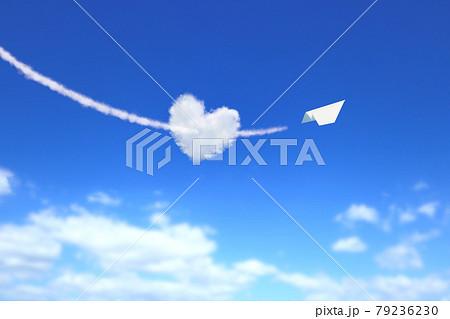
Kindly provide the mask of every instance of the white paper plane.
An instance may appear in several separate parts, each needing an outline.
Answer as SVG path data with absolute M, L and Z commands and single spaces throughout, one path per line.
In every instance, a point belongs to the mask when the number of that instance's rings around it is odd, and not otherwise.
M 312 121 L 316 121 L 320 127 L 321 125 L 331 124 L 335 122 L 342 107 L 345 101 L 343 100 L 338 102 L 314 109 L 306 112 L 303 118 L 302 123 L 310 122 Z

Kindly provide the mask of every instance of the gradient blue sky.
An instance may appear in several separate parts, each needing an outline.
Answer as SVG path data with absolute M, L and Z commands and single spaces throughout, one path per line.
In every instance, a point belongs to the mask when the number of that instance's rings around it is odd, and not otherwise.
M 132 230 L 146 229 L 153 214 L 160 212 L 200 176 L 199 182 L 167 213 L 168 220 L 155 228 L 153 241 L 149 240 L 86 295 L 86 299 L 222 299 L 245 300 L 354 299 L 368 298 L 347 277 L 250 179 L 254 177 L 377 299 L 450 299 L 449 223 L 450 219 L 449 120 L 448 97 L 449 5 L 448 1 L 379 1 L 254 127 L 289 126 L 289 130 L 269 136 L 276 138 L 313 138 L 327 165 L 292 166 L 299 149 L 294 147 L 288 167 L 277 166 L 278 150 L 265 144 L 262 152 L 269 166 L 228 167 L 225 162 L 203 162 L 197 167 L 173 144 L 173 161 L 152 177 L 125 167 L 125 141 L 143 127 L 99 114 L 22 77 L 14 68 L 0 60 L 0 191 L 0 299 L 74 299 L 136 236 Z M 174 97 L 190 92 L 205 102 L 209 110 L 225 105 L 239 111 L 244 130 L 370 5 L 371 1 L 285 1 L 281 2 L 203 1 L 79 1 Z M 72 1 L 4 2 L 0 5 L 0 45 L 26 64 L 70 88 L 119 108 L 166 122 L 171 101 Z M 300 124 L 305 110 L 346 99 L 336 124 L 320 127 L 314 123 Z M 165 244 L 164 238 L 173 241 L 173 255 L 160 252 L 160 259 L 150 257 Z M 366 249 L 347 243 L 345 252 L 334 246 L 338 241 L 356 237 Z M 101 203 L 89 196 L 101 191 L 112 200 Z

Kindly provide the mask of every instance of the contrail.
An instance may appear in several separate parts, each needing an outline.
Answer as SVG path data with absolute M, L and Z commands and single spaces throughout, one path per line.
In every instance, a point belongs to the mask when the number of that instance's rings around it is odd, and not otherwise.
M 243 137 L 258 136 L 262 135 L 266 135 L 284 131 L 288 129 L 288 127 L 286 126 L 281 126 L 279 127 L 275 127 L 264 129 L 260 129 L 244 130 L 238 131 L 238 136 Z
M 63 85 L 41 74 L 34 70 L 29 66 L 19 61 L 7 51 L 0 46 L 0 57 L 21 72 L 28 79 L 36 82 L 60 94 L 69 98 L 85 107 L 91 108 L 106 115 L 109 115 L 129 122 L 151 127 L 158 129 L 170 130 L 170 124 L 162 122 L 144 117 L 116 108 L 104 103 L 96 101 L 89 97 L 67 88 Z
M 0 58 L 7 62 L 14 67 L 25 76 L 26 79 L 34 81 L 42 85 L 59 94 L 69 98 L 85 107 L 91 108 L 106 115 L 115 117 L 128 122 L 139 124 L 143 126 L 172 131 L 175 129 L 183 131 L 188 130 L 187 128 L 176 128 L 167 123 L 134 114 L 111 106 L 105 103 L 97 101 L 85 95 L 69 89 L 62 84 L 57 82 L 50 78 L 36 71 L 30 66 L 23 63 L 18 60 L 10 53 L 0 46 Z M 251 136 L 271 134 L 277 132 L 283 131 L 287 129 L 287 127 L 273 127 L 275 128 L 248 130 L 238 131 L 239 136 Z

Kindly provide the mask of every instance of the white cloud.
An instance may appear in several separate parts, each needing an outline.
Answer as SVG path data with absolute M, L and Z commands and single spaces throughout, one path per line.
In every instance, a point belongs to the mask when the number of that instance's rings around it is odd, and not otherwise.
M 237 290 L 239 286 L 229 285 L 225 283 L 219 282 L 215 284 L 195 284 L 191 282 L 182 280 L 172 281 L 160 279 L 147 279 L 134 273 L 125 273 L 127 274 L 110 275 L 103 278 L 91 289 L 84 299 L 89 300 L 212 300 L 221 300 L 228 299 L 231 294 Z M 96 278 L 91 274 L 66 272 L 50 283 L 47 294 L 53 294 L 52 299 L 62 298 L 56 294 L 50 289 L 69 287 L 73 291 L 82 291 Z
M 375 256 L 375 260 L 379 266 L 386 269 L 395 270 L 418 269 L 423 267 L 423 261 L 416 247 L 417 244 L 431 240 L 440 236 L 440 231 L 437 229 L 433 229 L 427 232 L 420 232 L 416 231 L 398 244 L 387 248 Z
M 276 268 L 255 259 L 244 260 L 229 266 L 215 262 L 212 256 L 217 247 L 216 243 L 208 237 L 211 233 L 211 228 L 192 226 L 186 223 L 173 224 L 167 219 L 163 224 L 156 224 L 110 271 L 87 295 L 87 299 L 168 299 L 172 300 L 213 299 L 230 299 L 234 293 L 247 287 L 259 278 L 277 272 Z M 63 254 L 73 254 L 72 258 L 80 258 L 99 269 L 106 269 L 126 248 L 130 243 L 141 235 L 145 229 L 105 216 L 94 215 L 82 207 L 71 206 L 74 213 L 59 217 L 53 209 L 31 214 L 26 225 L 5 225 L 0 228 L 0 272 L 12 278 L 35 278 L 47 274 Z M 83 291 L 96 276 L 90 272 L 78 273 L 63 267 L 50 272 L 57 278 L 39 287 L 27 285 L 14 284 L 10 287 L 4 286 L 0 291 L 0 296 L 11 296 L 15 292 L 13 299 L 22 298 L 40 299 L 44 298 L 65 299 Z M 71 251 L 65 251 L 65 247 L 71 247 Z M 51 291 L 57 291 L 57 295 Z
M 35 277 L 41 275 L 52 268 L 53 262 L 60 256 L 61 248 L 60 243 L 53 238 L 41 228 L 31 224 L 22 226 L 5 224 L 0 226 L 0 273 L 7 274 L 12 277 L 23 278 Z
M 375 300 L 417 300 L 430 299 L 439 300 L 444 298 L 445 294 L 449 294 L 450 280 L 438 275 L 430 275 L 420 278 L 415 278 L 401 275 L 395 276 L 377 276 L 367 279 L 357 279 L 368 292 L 373 296 Z M 278 277 L 279 280 L 295 287 L 305 293 L 305 300 L 368 300 L 368 296 L 348 277 L 344 277 L 339 280 L 333 279 L 325 275 L 310 276 L 298 273 L 290 274 L 281 273 Z
M 450 218 L 450 207 L 447 207 L 444 212 L 443 220 L 444 224 L 447 224 L 449 222 Z
M 399 224 L 404 224 L 411 223 L 417 220 L 420 213 L 428 217 L 433 218 L 435 214 L 439 205 L 439 202 L 435 201 L 433 202 L 429 202 L 422 205 L 415 209 L 411 208 L 403 209 L 400 208 L 395 205 L 390 206 L 391 213 L 398 215 L 398 220 Z
M 405 211 L 401 213 L 400 212 L 399 218 L 399 222 L 402 224 L 408 223 L 412 222 L 416 220 L 416 215 L 409 211 Z
M 439 206 L 439 202 L 438 202 L 434 201 L 436 202 L 431 202 L 424 204 L 417 209 L 418 212 L 424 214 L 429 217 L 434 217 L 434 215 L 436 211 L 438 206 Z
M 256 275 L 261 276 L 271 274 L 276 274 L 278 273 L 278 269 L 272 265 L 268 265 L 256 259 L 251 259 L 243 262 L 235 263 L 234 265 L 234 269 L 242 273 L 244 273 Z
M 90 202 L 104 204 L 102 205 L 116 206 L 120 205 L 121 201 L 120 199 L 111 197 L 111 196 L 104 192 L 99 191 L 92 194 L 88 195 L 87 200 Z
M 156 201 L 152 203 L 148 204 L 143 207 L 143 209 L 153 211 L 160 211 L 166 209 L 170 204 L 170 202 L 161 200 L 160 201 Z
M 375 256 L 375 260 L 380 267 L 392 270 L 403 270 L 413 268 L 422 268 L 423 266 L 422 258 L 414 246 L 405 243 L 401 243 L 394 246 L 389 247 L 377 255 Z
M 417 219 L 417 215 L 414 210 L 415 209 L 408 208 L 404 209 L 397 206 L 397 205 L 394 204 L 389 206 L 389 209 L 391 217 L 395 217 L 398 218 L 398 221 L 400 225 L 413 222 Z
M 194 139 L 207 139 L 208 143 L 204 143 L 201 150 L 206 158 L 211 158 L 218 154 L 221 154 L 227 148 L 230 139 L 234 139 L 239 136 L 265 135 L 285 130 L 287 127 L 272 128 L 268 129 L 239 131 L 241 125 L 238 111 L 224 106 L 214 110 L 207 112 L 203 101 L 199 100 L 190 94 L 183 94 L 173 104 L 169 111 L 170 115 L 169 123 L 171 128 L 171 133 L 176 143 L 180 148 L 182 152 L 193 158 L 193 143 Z M 212 139 L 218 139 L 217 141 Z
M 448 291 L 450 282 L 448 279 L 444 279 L 439 276 L 431 275 L 421 278 L 411 278 L 404 275 L 399 275 L 397 276 L 377 276 L 369 282 L 369 288 L 375 291 L 375 296 L 377 300 L 423 300 L 427 298 L 436 300 L 441 299 L 444 293 Z
M 159 227 L 167 226 L 170 221 L 169 216 L 168 218 L 167 214 L 164 215 L 163 216 L 161 212 L 159 212 L 152 214 L 150 217 L 150 223 L 152 224 L 156 222 L 157 222 Z
M 281 281 L 292 285 L 310 294 L 306 299 L 328 299 L 324 294 L 336 295 L 340 295 L 339 291 L 343 288 L 340 283 L 332 279 L 325 275 L 311 276 L 299 273 L 293 273 L 289 274 L 285 273 L 281 273 L 277 275 L 277 279 Z
M 31 214 L 30 220 L 37 227 L 41 229 L 54 239 L 60 242 L 73 245 L 96 260 L 103 267 L 110 263 L 136 238 L 145 230 L 105 216 L 94 215 L 88 212 L 77 209 L 80 214 L 59 217 L 54 214 L 44 213 Z M 207 238 L 202 228 L 191 226 L 187 224 L 179 224 L 161 228 L 156 228 L 146 234 L 141 240 L 127 255 L 117 268 L 141 270 L 152 272 L 171 272 L 174 267 L 181 271 L 186 267 L 185 260 L 193 261 L 197 257 L 206 256 L 216 250 L 216 244 Z
M 440 231 L 437 229 L 433 229 L 428 232 L 424 233 L 418 232 L 417 231 L 412 234 L 409 239 L 410 242 L 415 243 L 419 243 L 431 240 L 440 236 Z
M 12 192 L 11 188 L 10 179 L 14 176 L 13 173 L 8 170 L 0 168 L 0 196 L 5 195 L 11 194 Z
M 237 137 L 240 126 L 240 121 L 239 114 L 236 110 L 228 108 L 224 106 L 218 109 L 205 113 L 205 106 L 203 101 L 198 100 L 190 94 L 186 94 L 179 97 L 169 110 L 170 116 L 169 122 L 172 128 L 172 135 L 176 143 L 180 148 L 182 152 L 186 154 L 191 158 L 193 157 L 193 138 L 219 138 L 221 143 L 216 143 L 214 148 L 208 148 L 208 151 L 212 153 L 209 157 L 222 153 L 227 146 L 229 139 L 233 139 Z M 185 110 L 189 110 L 189 115 L 186 114 Z M 183 129 L 188 127 L 188 130 Z
M 363 204 L 360 205 L 356 204 L 352 204 L 345 212 L 340 214 L 335 217 L 335 220 L 344 224 L 351 225 L 357 221 L 363 221 L 371 223 L 377 223 L 379 219 L 378 214 L 375 208 L 370 207 Z
M 341 252 L 362 252 L 366 250 L 367 249 L 367 245 L 358 237 L 354 236 L 346 238 L 344 238 L 340 239 L 336 242 L 333 244 L 332 248 L 334 251 Z
M 273 280 L 288 284 L 299 289 L 300 295 L 309 300 L 334 300 L 367 299 L 363 292 L 348 278 L 334 279 L 325 274 L 311 275 L 298 272 L 287 273 L 274 266 L 253 258 L 227 264 L 217 262 L 213 257 L 217 249 L 217 243 L 211 239 L 209 227 L 199 227 L 184 223 L 174 224 L 168 220 L 164 225 L 157 224 L 84 296 L 90 300 L 217 300 L 232 299 L 235 294 L 248 288 L 263 277 L 268 276 Z M 70 214 L 58 215 L 56 210 L 46 210 L 31 214 L 25 224 L 0 225 L 0 299 L 26 300 L 71 299 L 78 295 L 136 238 L 144 231 L 145 227 L 138 227 L 112 217 L 95 215 L 82 207 L 73 205 Z M 383 276 L 359 280 L 375 298 L 384 300 L 403 299 L 439 298 L 443 295 L 449 295 L 449 280 L 430 275 L 423 278 L 412 278 L 404 276 L 390 277 Z M 76 267 L 80 264 L 82 270 Z
M 423 189 L 428 189 L 429 187 L 429 185 L 424 181 L 420 181 L 418 182 L 413 186 L 413 190 L 418 191 L 425 190 Z

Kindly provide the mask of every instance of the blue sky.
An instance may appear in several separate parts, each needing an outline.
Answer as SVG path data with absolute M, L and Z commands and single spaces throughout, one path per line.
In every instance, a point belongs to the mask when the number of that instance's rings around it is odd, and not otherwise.
M 376 299 L 450 299 L 449 224 L 450 220 L 449 153 L 448 69 L 449 3 L 442 1 L 380 1 L 252 128 L 251 123 L 371 4 L 367 1 L 299 1 L 246 3 L 242 2 L 161 1 L 139 2 L 79 1 L 175 98 L 189 92 L 204 102 L 208 111 L 224 106 L 238 110 L 242 129 L 288 126 L 288 130 L 264 138 L 313 138 L 327 166 L 308 162 L 301 166 L 292 165 L 301 147 L 292 148 L 288 167 L 278 166 L 278 149 L 265 145 L 260 152 L 270 165 L 227 166 L 225 162 L 204 161 L 198 167 L 172 142 L 172 161 L 151 177 L 125 166 L 125 142 L 143 127 L 100 114 L 25 78 L 2 59 L 0 66 L 0 299 L 72 299 L 79 295 L 149 224 L 197 178 L 201 178 L 131 252 L 86 295 L 86 299 L 202 300 L 215 299 L 248 300 L 367 299 L 366 295 L 318 248 L 250 178 L 254 178 L 330 252 Z M 0 46 L 39 72 L 97 101 L 167 123 L 172 101 L 72 1 L 4 2 L 0 6 Z M 319 127 L 316 123 L 299 124 L 305 111 L 344 99 L 346 100 L 336 124 Z M 246 156 L 242 144 L 238 144 L 238 162 Z

